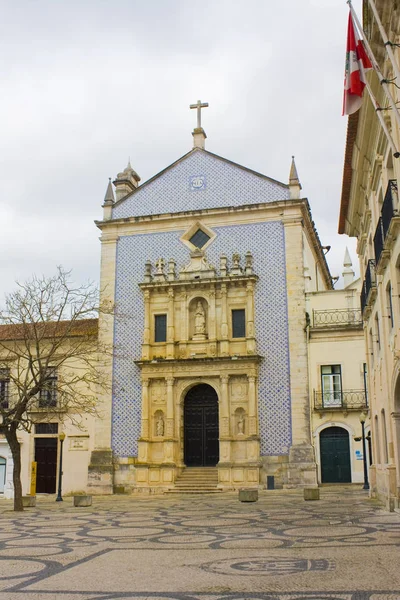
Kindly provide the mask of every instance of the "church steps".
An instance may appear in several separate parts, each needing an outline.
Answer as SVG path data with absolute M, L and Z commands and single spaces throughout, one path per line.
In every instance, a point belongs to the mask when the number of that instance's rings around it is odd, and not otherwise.
M 214 467 L 190 467 L 184 469 L 175 482 L 175 486 L 166 492 L 167 493 L 197 494 L 216 493 L 220 492 L 221 490 L 217 488 L 218 480 L 218 470 Z

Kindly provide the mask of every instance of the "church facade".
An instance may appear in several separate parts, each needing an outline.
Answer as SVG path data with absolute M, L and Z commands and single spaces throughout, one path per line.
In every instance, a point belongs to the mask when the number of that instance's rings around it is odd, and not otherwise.
M 143 185 L 130 164 L 114 181 L 115 195 L 110 181 L 103 207 L 103 220 L 98 223 L 102 241 L 101 276 L 102 302 L 115 310 L 100 317 L 99 334 L 103 342 L 114 346 L 113 365 L 104 366 L 113 382 L 112 391 L 101 396 L 89 469 L 88 486 L 93 493 L 110 493 L 116 483 L 132 491 L 156 492 L 172 488 L 185 467 L 216 467 L 220 489 L 263 486 L 271 475 L 276 486 L 317 485 L 317 470 L 311 435 L 306 327 L 305 264 L 309 290 L 332 290 L 332 281 L 306 199 L 300 199 L 300 185 L 293 161 L 289 184 L 283 184 L 205 150 L 205 131 L 199 126 L 193 131 L 194 149 Z

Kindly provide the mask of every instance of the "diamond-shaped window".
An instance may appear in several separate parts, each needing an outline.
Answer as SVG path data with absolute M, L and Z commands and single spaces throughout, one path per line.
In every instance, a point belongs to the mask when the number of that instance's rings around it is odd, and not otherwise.
M 197 231 L 190 237 L 189 242 L 199 249 L 203 248 L 211 238 L 201 229 L 197 229 Z

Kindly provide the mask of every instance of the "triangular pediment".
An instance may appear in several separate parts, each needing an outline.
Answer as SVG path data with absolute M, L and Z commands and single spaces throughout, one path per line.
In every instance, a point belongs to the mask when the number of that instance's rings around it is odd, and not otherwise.
M 207 151 L 196 148 L 140 186 L 131 194 L 117 202 L 113 208 L 112 219 L 197 210 L 265 203 L 289 199 L 289 187 L 284 184 Z

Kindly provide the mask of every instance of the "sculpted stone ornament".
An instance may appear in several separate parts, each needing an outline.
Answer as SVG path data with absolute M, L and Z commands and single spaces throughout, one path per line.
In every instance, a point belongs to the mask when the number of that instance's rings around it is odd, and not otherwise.
M 237 431 L 238 435 L 244 435 L 244 431 L 245 421 L 243 414 L 241 414 L 238 416 L 237 427 Z
M 204 308 L 200 299 L 197 303 L 195 312 L 194 317 L 194 331 L 193 340 L 202 340 L 206 339 L 206 316 Z
M 163 415 L 159 415 L 156 424 L 156 435 L 162 437 L 164 434 L 164 420 L 162 416 Z

